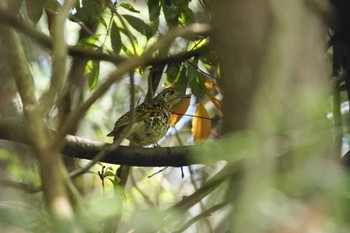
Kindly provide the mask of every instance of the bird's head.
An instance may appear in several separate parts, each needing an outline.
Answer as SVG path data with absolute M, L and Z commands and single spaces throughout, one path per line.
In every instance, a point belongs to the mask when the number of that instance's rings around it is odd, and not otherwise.
M 174 107 L 176 105 L 184 98 L 189 98 L 192 96 L 190 95 L 186 95 L 182 94 L 174 88 L 170 87 L 172 88 L 167 88 L 165 89 L 161 92 L 154 98 L 156 101 L 160 101 L 162 102 L 170 109 Z

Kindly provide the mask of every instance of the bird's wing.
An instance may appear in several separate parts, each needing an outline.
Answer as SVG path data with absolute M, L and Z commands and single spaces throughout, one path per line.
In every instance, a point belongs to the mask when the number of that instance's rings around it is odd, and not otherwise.
M 147 119 L 152 117 L 154 113 L 155 114 L 160 113 L 163 111 L 160 109 L 153 109 L 150 111 L 149 111 L 146 109 L 139 109 L 137 108 L 135 112 L 134 122 L 139 122 Z M 124 126 L 130 123 L 131 117 L 131 112 L 128 112 L 118 119 L 114 126 L 114 128 L 118 128 L 122 126 Z
M 147 103 L 143 103 L 136 108 L 135 111 L 134 123 L 139 122 L 140 122 L 149 118 L 153 117 L 153 114 L 161 113 L 163 110 L 154 108 Z M 125 126 L 129 124 L 131 119 L 131 112 L 129 111 L 119 118 L 115 123 L 113 131 L 108 134 L 107 136 L 115 136 L 120 129 Z M 151 109 L 153 110 L 148 110 Z

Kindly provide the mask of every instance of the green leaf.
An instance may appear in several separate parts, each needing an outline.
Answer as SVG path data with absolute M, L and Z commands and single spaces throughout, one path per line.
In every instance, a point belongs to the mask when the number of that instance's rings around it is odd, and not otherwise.
M 161 9 L 160 0 L 148 0 L 147 5 L 148 5 L 149 17 L 150 21 L 152 22 L 157 21 L 159 22 L 160 11 Z
M 97 34 L 83 38 L 80 40 L 79 40 L 77 44 L 80 46 L 85 47 L 98 47 L 100 46 L 96 45 L 96 41 L 98 41 L 101 35 L 102 34 Z
M 114 179 L 108 178 L 108 180 L 112 183 L 114 188 L 117 188 L 118 186 L 119 181 L 118 181 Z
M 100 68 L 100 64 L 99 61 L 91 61 L 91 60 L 87 63 L 85 72 L 88 76 L 88 83 L 90 90 L 93 90 L 96 86 L 98 82 L 99 72 Z
M 136 10 L 131 4 L 127 3 L 122 3 L 118 6 L 120 6 L 126 9 L 131 12 L 138 13 L 140 13 L 140 11 Z
M 169 83 L 171 83 L 175 81 L 179 73 L 180 69 L 180 64 L 171 63 L 170 65 L 169 63 L 165 72 L 167 77 L 167 80 L 165 80 Z
M 198 66 L 197 68 L 198 62 L 198 58 L 194 58 L 192 62 L 189 64 L 188 69 L 187 76 L 188 74 L 188 81 L 189 85 L 191 88 L 192 92 L 196 97 L 200 98 L 204 96 L 206 92 L 205 83 L 205 79 L 198 71 Z
M 45 1 L 46 0 L 25 0 L 26 8 L 26 12 L 30 20 L 35 24 L 39 21 L 42 15 L 43 9 L 43 5 Z
M 179 14 L 179 21 L 183 24 L 187 24 L 194 23 L 195 21 L 195 15 L 193 11 L 188 7 L 188 4 L 179 5 L 179 7 L 181 12 Z
M 132 39 L 135 44 L 138 44 L 138 41 L 136 36 L 135 36 L 131 33 L 129 33 L 129 35 Z M 122 28 L 119 28 L 119 31 L 124 34 L 124 35 L 128 37 L 128 33 L 126 29 Z
M 179 8 L 175 2 L 176 1 L 168 0 L 162 0 L 161 2 L 164 13 L 164 16 L 166 21 L 169 26 L 174 26 L 178 25 Z
M 103 16 L 101 15 L 98 16 L 98 21 L 106 28 L 108 28 L 108 26 Z
M 187 68 L 184 66 L 183 66 L 177 78 L 175 83 L 175 87 L 179 92 L 184 93 L 185 93 L 187 86 L 188 82 L 188 78 L 186 74 L 187 74 Z
M 156 21 L 152 21 L 150 27 L 151 27 L 151 31 L 153 36 L 157 33 L 159 26 L 159 20 L 154 20 Z
M 123 43 L 122 45 L 122 49 L 127 55 L 128 56 L 130 57 L 134 55 L 132 51 L 127 48 Z
M 147 39 L 149 39 L 154 35 L 150 26 L 145 23 L 144 21 L 139 18 L 129 15 L 122 15 L 124 18 L 134 29 L 147 37 Z
M 122 44 L 120 32 L 118 27 L 114 21 L 113 22 L 111 28 L 111 32 L 110 36 L 112 48 L 115 54 L 119 54 L 121 50 Z
M 196 78 L 189 82 L 189 86 L 191 87 L 192 92 L 196 97 L 201 98 L 206 94 L 205 79 L 206 78 L 202 76 L 204 75 L 199 74 Z
M 111 171 L 108 171 L 104 172 L 104 177 L 115 177 L 115 173 Z
M 148 0 L 147 5 L 148 3 L 149 19 L 151 23 L 150 27 L 151 25 L 152 35 L 153 35 L 158 31 L 159 25 L 159 19 L 161 7 L 160 2 L 160 0 Z
M 188 76 L 189 82 L 191 82 L 196 79 L 198 75 L 198 71 L 197 67 L 198 63 L 198 58 L 194 58 L 193 61 L 188 64 Z
M 218 64 L 217 57 L 211 52 L 203 55 L 202 55 L 199 57 L 200 61 L 207 65 L 212 66 L 214 66 Z
M 78 8 L 76 8 L 76 12 L 70 19 L 75 22 L 75 21 L 86 22 L 94 19 L 100 16 L 103 11 L 105 8 L 99 1 L 87 0 L 83 0 L 82 3 L 82 7 Z

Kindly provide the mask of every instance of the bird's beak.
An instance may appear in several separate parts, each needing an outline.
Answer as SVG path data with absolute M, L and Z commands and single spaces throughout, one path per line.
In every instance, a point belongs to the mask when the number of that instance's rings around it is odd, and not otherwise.
M 184 99 L 187 98 L 191 98 L 192 94 L 188 94 L 187 95 L 183 95 L 180 97 Z

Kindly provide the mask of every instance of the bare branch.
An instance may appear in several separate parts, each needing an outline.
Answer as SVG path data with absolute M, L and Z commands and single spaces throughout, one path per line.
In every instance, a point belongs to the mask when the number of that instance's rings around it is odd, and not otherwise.
M 228 164 L 219 172 L 211 178 L 211 179 L 204 183 L 202 187 L 201 187 L 192 194 L 184 198 L 179 202 L 173 206 L 164 211 L 164 216 L 163 223 L 167 224 L 168 222 L 172 222 L 178 215 L 183 213 L 192 207 L 199 202 L 205 197 L 211 193 L 215 190 L 224 182 L 230 179 L 239 180 L 242 175 L 242 167 L 238 164 L 234 165 L 232 164 Z M 212 207 L 212 210 L 208 209 L 208 212 L 204 211 L 203 213 L 207 213 L 214 210 L 219 207 Z M 221 204 L 224 205 L 229 203 L 226 201 Z M 191 222 L 184 225 L 183 227 L 187 227 L 187 224 L 191 224 Z M 199 216 L 198 219 L 202 216 Z
M 242 172 L 239 166 L 240 165 L 237 165 L 229 164 L 225 167 L 217 174 L 209 180 L 201 187 L 192 194 L 190 196 L 186 197 L 176 204 L 165 211 L 165 212 L 174 213 L 174 212 L 178 213 L 182 213 L 186 211 L 199 202 L 205 197 L 213 191 L 221 184 L 229 178 L 236 177 L 238 179 Z
M 67 195 L 63 167 L 61 163 L 61 157 L 56 154 L 54 150 L 51 150 L 49 136 L 47 129 L 44 123 L 40 108 L 35 97 L 34 84 L 22 47 L 13 29 L 4 25 L 0 25 L 2 35 L 7 35 L 2 37 L 2 43 L 4 44 L 5 52 L 4 50 L 5 55 L 8 59 L 8 64 L 12 71 L 13 76 L 16 82 L 23 105 L 24 114 L 28 123 L 27 133 L 31 136 L 30 141 L 34 148 L 40 165 L 40 169 L 43 188 L 45 198 L 48 209 L 49 209 L 55 218 L 66 221 L 70 221 L 73 214 L 73 210 Z M 57 206 L 58 200 L 60 204 Z
M 151 59 L 144 65 L 146 66 L 159 64 L 163 64 L 176 63 L 184 61 L 192 57 L 202 55 L 208 52 L 209 52 L 210 46 L 209 44 L 205 44 L 205 45 L 193 50 L 179 53 L 171 56 L 166 57 L 162 56 L 158 56 Z
M 205 146 L 172 147 L 143 148 L 137 147 L 120 146 L 112 150 L 106 151 L 106 147 L 112 145 L 101 142 L 94 141 L 80 137 L 68 135 L 65 139 L 65 146 L 61 152 L 65 155 L 76 158 L 92 160 L 95 158 L 95 160 L 108 163 L 135 166 L 154 167 L 171 166 L 175 167 L 186 166 L 192 164 L 199 164 L 195 160 L 194 155 L 196 150 L 205 150 Z M 26 144 L 30 144 L 31 136 L 27 132 L 27 127 L 25 123 L 14 119 L 4 119 L 0 121 L 0 138 L 7 140 Z M 96 155 L 102 151 L 105 153 L 102 160 L 96 160 Z M 51 130 L 51 134 L 57 134 L 56 131 Z
M 192 218 L 181 227 L 177 230 L 172 232 L 175 233 L 180 233 L 184 231 L 194 223 L 200 220 L 201 219 L 209 216 L 214 212 L 222 208 L 228 204 L 230 203 L 226 201 L 220 203 L 215 205 L 199 214 Z
M 36 193 L 42 191 L 42 187 L 37 187 L 33 185 L 21 182 L 4 179 L 0 179 L 0 184 L 4 186 L 13 188 L 21 190 L 28 193 Z
M 52 73 L 50 85 L 48 92 L 44 94 L 47 99 L 52 99 L 48 102 L 49 106 L 54 100 L 56 96 L 61 90 L 66 77 L 66 66 L 68 51 L 64 36 L 65 35 L 64 30 L 64 25 L 69 15 L 70 10 L 75 4 L 76 0 L 66 0 L 63 5 L 63 6 L 59 12 L 55 17 L 53 23 L 52 38 L 53 36 L 52 59 Z

